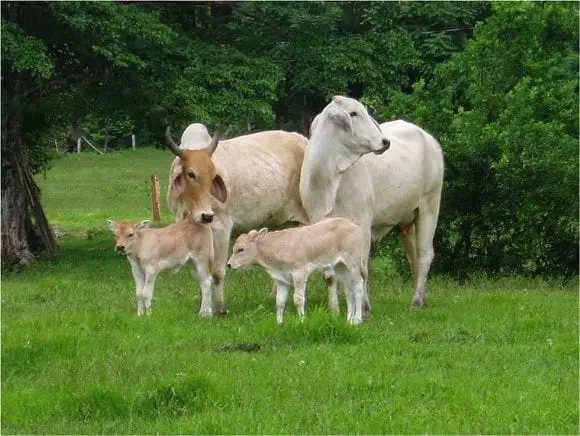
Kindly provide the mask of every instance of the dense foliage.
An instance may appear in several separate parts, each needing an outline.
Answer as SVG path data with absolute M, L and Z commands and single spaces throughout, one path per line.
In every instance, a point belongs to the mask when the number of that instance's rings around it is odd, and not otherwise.
M 276 127 L 308 133 L 310 121 L 334 94 L 347 94 L 361 99 L 377 111 L 379 120 L 396 117 L 411 119 L 442 139 L 447 169 L 437 246 L 437 269 L 453 273 L 483 270 L 493 273 L 566 274 L 578 272 L 578 46 L 578 9 L 575 3 L 502 3 L 470 2 L 223 2 L 186 3 L 2 2 L 2 140 L 3 191 L 11 179 L 5 179 L 13 150 L 21 148 L 33 172 L 47 168 L 55 145 L 69 142 L 82 132 L 100 145 L 135 132 L 141 143 L 160 145 L 166 123 L 177 131 L 193 121 L 232 126 L 232 134 Z
M 484 270 L 494 273 L 567 274 L 578 272 L 578 15 L 577 3 L 496 3 L 492 17 L 477 27 L 475 37 L 466 50 L 438 67 L 434 80 L 417 82 L 413 95 L 398 94 L 383 115 L 408 118 L 440 135 L 446 157 L 446 184 L 444 190 L 441 225 L 438 234 L 439 268 L 448 272 Z

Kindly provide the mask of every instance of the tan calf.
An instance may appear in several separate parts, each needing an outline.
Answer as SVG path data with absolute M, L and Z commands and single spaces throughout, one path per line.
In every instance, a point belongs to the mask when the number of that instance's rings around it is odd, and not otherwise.
M 343 283 L 347 302 L 347 321 L 351 324 L 360 324 L 362 320 L 363 286 L 367 272 L 364 264 L 363 235 L 361 228 L 349 220 L 340 218 L 333 218 L 321 221 L 313 225 L 270 232 L 265 228 L 258 231 L 254 230 L 239 236 L 233 248 L 233 253 L 228 262 L 228 267 L 235 269 L 257 265 L 263 267 L 276 282 L 277 287 L 276 298 L 278 323 L 282 323 L 289 287 L 294 286 L 294 302 L 300 317 L 303 318 L 305 313 L 306 285 L 309 274 L 317 269 L 326 273 L 332 272 Z M 335 292 L 330 294 L 329 306 L 338 313 L 338 301 Z
M 115 250 L 119 253 L 126 255 L 132 267 L 132 271 L 136 286 L 137 310 L 137 315 L 151 314 L 151 304 L 156 278 L 160 271 L 177 267 L 187 263 L 191 265 L 193 274 L 199 278 L 202 297 L 199 315 L 205 317 L 212 317 L 212 307 L 211 294 L 213 250 L 212 233 L 211 228 L 207 225 L 197 223 L 191 217 L 162 228 L 149 228 L 149 220 L 144 220 L 137 224 L 107 220 L 108 227 L 115 234 L 116 240 Z

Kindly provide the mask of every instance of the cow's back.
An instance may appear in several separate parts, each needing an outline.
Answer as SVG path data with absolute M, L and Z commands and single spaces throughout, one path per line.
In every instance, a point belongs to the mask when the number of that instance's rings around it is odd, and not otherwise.
M 380 124 L 381 128 L 391 143 L 390 148 L 381 155 L 368 154 L 361 158 L 359 165 L 365 166 L 370 178 L 372 186 L 374 209 L 373 225 L 394 225 L 404 221 L 408 221 L 415 209 L 433 195 L 440 195 L 443 176 L 443 157 L 440 145 L 432 136 L 417 126 L 401 120 Z
M 302 207 L 299 195 L 299 179 L 307 138 L 297 133 L 278 131 L 266 131 L 221 141 L 213 155 L 213 160 L 219 173 L 223 176 L 229 191 L 227 211 L 233 219 L 235 231 L 245 231 L 262 226 L 278 226 L 290 221 L 307 223 L 306 215 Z

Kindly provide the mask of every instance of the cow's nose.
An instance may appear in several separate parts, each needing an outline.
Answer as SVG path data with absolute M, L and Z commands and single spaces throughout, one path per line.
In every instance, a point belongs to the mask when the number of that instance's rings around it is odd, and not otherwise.
M 230 263 L 227 263 L 227 267 L 229 268 L 233 268 L 232 267 Z
M 116 247 L 116 251 L 120 253 L 123 253 L 125 248 L 125 247 L 121 245 L 117 245 Z
M 383 138 L 382 140 L 382 144 L 386 147 L 383 149 L 387 150 L 390 146 L 390 142 L 387 138 Z
M 201 219 L 202 223 L 211 223 L 213 220 L 213 213 L 202 213 L 201 215 Z

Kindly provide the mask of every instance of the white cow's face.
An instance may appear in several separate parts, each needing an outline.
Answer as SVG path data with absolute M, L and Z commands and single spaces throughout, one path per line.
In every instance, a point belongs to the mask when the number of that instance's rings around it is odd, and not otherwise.
M 367 110 L 361 103 L 354 99 L 340 96 L 335 96 L 330 104 L 326 106 L 322 114 L 313 121 L 312 132 L 322 127 L 321 123 L 332 123 L 333 127 L 332 131 L 338 141 L 347 146 L 352 153 L 360 155 L 370 153 L 381 154 L 389 148 L 390 144 L 389 139 L 385 137 L 378 124 L 369 114 Z

